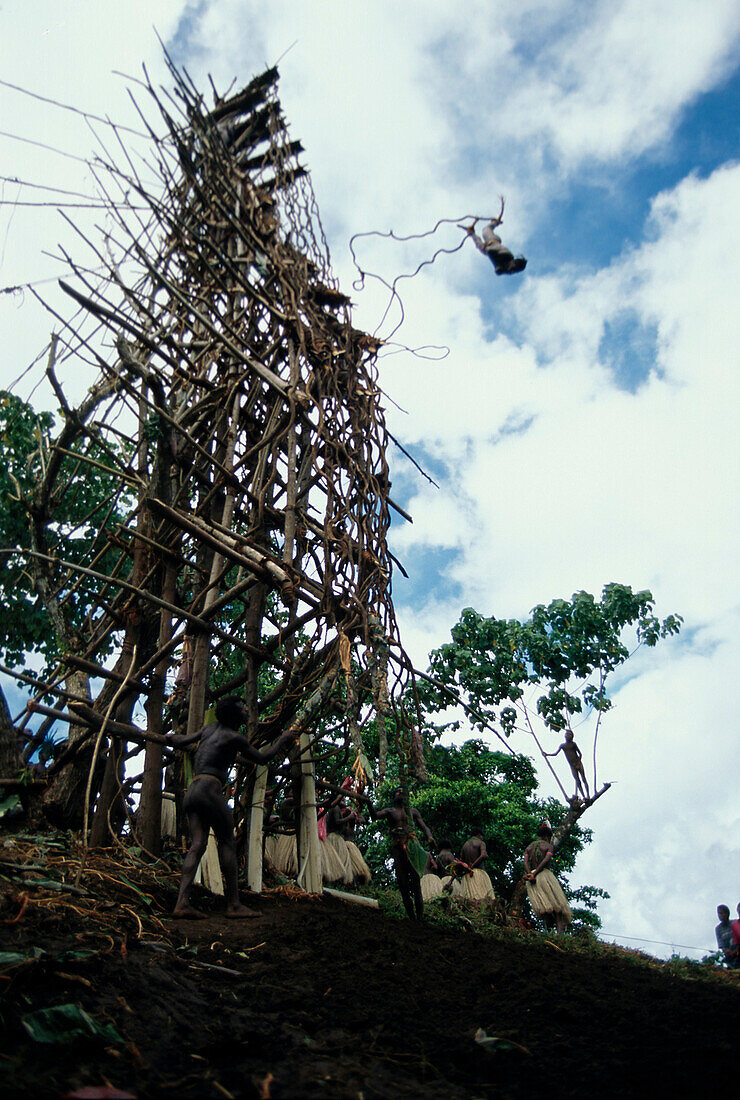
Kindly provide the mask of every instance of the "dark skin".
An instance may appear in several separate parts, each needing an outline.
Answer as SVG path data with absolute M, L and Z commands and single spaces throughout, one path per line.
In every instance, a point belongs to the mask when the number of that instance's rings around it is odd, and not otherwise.
M 391 850 L 396 878 L 407 914 L 411 920 L 423 920 L 423 900 L 421 890 L 420 877 L 409 861 L 404 840 L 399 834 L 409 831 L 408 816 L 405 809 L 403 791 L 399 786 L 394 793 L 393 806 L 378 810 L 370 806 L 371 817 L 377 821 L 384 820 L 389 822 L 391 827 Z M 433 844 L 433 836 L 416 809 L 411 809 L 412 820 L 420 828 L 429 844 Z
M 295 737 L 290 733 L 283 734 L 271 748 L 264 752 L 257 751 L 232 723 L 244 724 L 250 715 L 246 707 L 240 703 L 235 706 L 229 725 L 218 721 L 191 735 L 171 738 L 171 744 L 181 748 L 200 740 L 195 756 L 194 768 L 196 777 L 190 785 L 184 799 L 183 809 L 187 816 L 191 837 L 191 846 L 184 860 L 178 898 L 172 917 L 184 919 L 203 919 L 204 915 L 191 905 L 190 895 L 197 868 L 206 849 L 210 828 L 214 831 L 218 845 L 219 861 L 225 884 L 227 909 L 225 914 L 231 918 L 248 918 L 260 915 L 240 902 L 238 891 L 238 869 L 233 818 L 222 789 L 238 756 L 259 764 L 265 764 L 285 750 Z
M 442 877 L 447 874 L 449 868 L 454 863 L 456 858 L 453 850 L 449 842 L 442 839 L 435 862 L 436 866 L 433 869 Z
M 736 946 L 729 949 L 723 949 L 723 953 L 726 961 L 732 966 L 736 966 L 738 957 L 740 953 L 740 949 Z M 720 924 L 729 927 L 730 925 L 730 911 L 728 907 L 721 905 L 717 907 L 717 914 Z M 738 914 L 740 918 L 740 904 L 738 907 Z
M 539 872 L 549 867 L 554 851 L 551 841 L 552 831 L 543 829 L 538 832 L 539 842 L 536 849 L 534 843 L 527 848 L 524 854 L 525 880 L 534 882 Z M 565 929 L 565 922 L 562 914 L 556 913 L 553 917 L 557 932 L 562 934 Z M 535 857 L 535 851 L 541 851 L 544 850 L 544 854 L 538 865 L 532 865 Z
M 353 838 L 356 826 L 364 823 L 364 819 L 353 807 L 348 807 L 343 799 L 329 809 L 327 820 L 327 828 L 329 832 L 336 832 L 349 841 Z
M 466 864 L 470 870 L 476 869 L 487 857 L 487 851 L 486 846 L 481 834 L 477 833 L 466 841 L 461 851 L 460 857 L 462 862 Z
M 581 751 L 574 740 L 574 736 L 572 730 L 566 730 L 565 735 L 565 740 L 554 753 L 543 753 L 548 757 L 555 757 L 562 751 L 569 765 L 576 783 L 575 798 L 581 797 L 588 801 L 590 797 L 588 784 L 583 764 Z

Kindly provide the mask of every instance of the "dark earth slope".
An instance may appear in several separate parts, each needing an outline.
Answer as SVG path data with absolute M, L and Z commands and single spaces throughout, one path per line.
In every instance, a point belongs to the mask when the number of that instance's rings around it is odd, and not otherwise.
M 710 981 L 673 977 L 665 967 L 638 965 L 619 951 L 605 957 L 571 954 L 538 935 L 491 937 L 424 924 L 420 926 L 350 904 L 274 893 L 259 898 L 260 919 L 238 923 L 213 913 L 203 922 L 162 921 L 161 931 L 138 935 L 137 911 L 111 912 L 110 932 L 92 930 L 82 911 L 28 905 L 19 921 L 0 925 L 0 950 L 26 956 L 26 962 L 0 965 L 5 1039 L 0 1067 L 0 1096 L 61 1097 L 83 1086 L 108 1083 L 139 1097 L 308 1097 L 397 1098 L 625 1096 L 659 1084 L 660 1095 L 686 1096 L 726 1085 L 736 1074 L 740 987 L 732 977 Z M 122 1041 L 91 1037 L 54 1045 L 32 1041 L 20 1021 L 42 1007 L 69 1003 L 83 1007 L 98 1025 L 114 1024 Z M 490 1036 L 511 1041 L 506 1049 L 487 1050 L 473 1038 L 480 1027 Z M 19 901 L 6 895 L 1 915 L 9 920 Z M 47 954 L 32 960 L 34 946 Z

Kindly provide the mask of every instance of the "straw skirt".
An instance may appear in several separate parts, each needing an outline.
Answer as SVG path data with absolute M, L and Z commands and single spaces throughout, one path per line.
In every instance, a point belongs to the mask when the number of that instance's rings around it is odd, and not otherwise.
M 209 834 L 207 848 L 196 872 L 194 882 L 202 885 L 214 894 L 223 895 L 224 890 L 218 855 L 218 848 L 213 830 Z
M 477 902 L 487 899 L 492 899 L 495 895 L 490 878 L 484 870 L 478 868 L 454 881 L 452 889 L 453 896 L 459 897 L 466 901 Z
M 322 876 L 325 882 L 341 882 L 346 885 L 351 885 L 354 880 L 354 874 L 350 857 L 345 840 L 338 833 L 328 833 L 326 840 L 321 844 L 322 854 Z
M 567 922 L 572 921 L 572 912 L 560 885 L 552 872 L 546 868 L 538 873 L 534 882 L 526 881 L 527 892 L 533 912 L 539 917 L 559 914 L 563 916 Z
M 450 876 L 446 876 L 441 878 L 434 874 L 430 873 L 422 876 L 420 881 L 423 901 L 428 902 L 436 898 L 444 895 L 444 888 L 451 880 Z
M 372 878 L 371 871 L 358 846 L 352 840 L 346 840 L 345 842 L 351 863 L 354 881 L 369 884 Z
M 279 834 L 265 838 L 265 854 L 276 871 L 288 877 L 293 877 L 298 873 L 297 858 L 297 846 L 295 834 Z
M 177 834 L 176 823 L 176 812 L 175 795 L 168 792 L 163 792 L 161 806 L 161 837 L 176 838 Z

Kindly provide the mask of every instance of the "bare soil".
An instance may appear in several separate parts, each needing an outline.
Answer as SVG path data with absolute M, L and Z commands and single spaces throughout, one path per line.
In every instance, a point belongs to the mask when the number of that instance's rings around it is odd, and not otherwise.
M 138 1098 L 371 1098 L 426 1098 L 626 1096 L 657 1086 L 661 1095 L 686 1096 L 727 1085 L 736 1075 L 740 986 L 731 974 L 712 982 L 674 977 L 662 966 L 639 965 L 619 950 L 605 956 L 569 953 L 541 934 L 488 936 L 404 920 L 336 900 L 292 896 L 290 891 L 267 893 L 256 900 L 258 920 L 228 921 L 216 901 L 201 899 L 212 910 L 203 921 L 171 921 L 163 914 L 169 891 L 141 907 L 99 902 L 94 922 L 73 895 L 45 906 L 32 896 L 18 920 L 24 894 L 13 887 L 0 896 L 0 951 L 22 953 L 25 961 L 0 965 L 0 1012 L 5 1026 L 0 1058 L 0 1094 L 5 1098 L 64 1097 L 85 1086 L 114 1086 Z M 114 1024 L 122 1042 L 92 1037 L 53 1045 L 32 1041 L 21 1021 L 40 1008 L 69 1003 L 81 1006 L 99 1025 Z M 502 1042 L 488 1050 L 474 1039 L 479 1028 Z

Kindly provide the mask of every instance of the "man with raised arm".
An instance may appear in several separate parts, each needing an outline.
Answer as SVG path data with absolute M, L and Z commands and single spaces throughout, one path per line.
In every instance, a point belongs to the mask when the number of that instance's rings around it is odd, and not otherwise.
M 590 798 L 589 789 L 582 760 L 582 754 L 574 739 L 573 730 L 566 730 L 564 741 L 554 753 L 543 753 L 547 757 L 555 757 L 562 751 L 569 765 L 576 784 L 574 799 L 578 799 L 579 795 L 587 802 Z
M 473 240 L 478 250 L 488 257 L 495 269 L 496 275 L 515 274 L 523 271 L 527 263 L 526 258 L 522 256 L 514 257 L 511 251 L 502 243 L 501 239 L 495 232 L 500 223 L 500 219 L 493 219 L 482 229 L 482 238 L 477 235 L 475 231 L 476 220 L 473 224 L 467 227 L 466 231 Z
M 171 736 L 170 743 L 180 749 L 199 740 L 194 763 L 194 777 L 189 786 L 183 802 L 183 810 L 187 816 L 191 835 L 191 846 L 184 860 L 178 898 L 172 917 L 201 920 L 204 915 L 191 906 L 190 895 L 196 871 L 207 846 L 209 830 L 213 829 L 218 845 L 219 861 L 226 889 L 227 916 L 233 918 L 255 917 L 259 914 L 241 904 L 238 892 L 238 870 L 233 818 L 224 794 L 224 787 L 238 755 L 259 764 L 266 764 L 285 750 L 294 739 L 293 733 L 285 733 L 265 752 L 258 751 L 238 730 L 248 719 L 248 709 L 238 697 L 229 697 L 219 701 L 216 707 L 216 720 L 195 733 L 184 736 Z
M 403 789 L 399 786 L 394 791 L 393 806 L 378 810 L 370 805 L 370 812 L 373 820 L 385 820 L 389 822 L 391 830 L 391 851 L 398 885 L 408 917 L 413 920 L 423 920 L 423 900 L 420 881 L 427 864 L 428 853 L 420 844 L 413 825 L 418 825 L 429 844 L 433 843 L 433 836 L 416 809 L 411 809 L 412 822 L 410 821 L 404 805 Z

